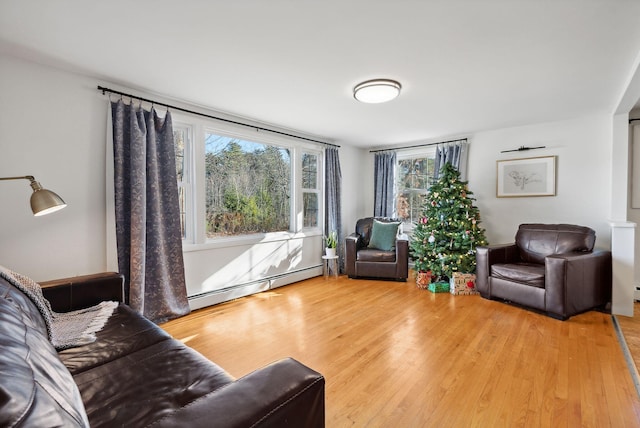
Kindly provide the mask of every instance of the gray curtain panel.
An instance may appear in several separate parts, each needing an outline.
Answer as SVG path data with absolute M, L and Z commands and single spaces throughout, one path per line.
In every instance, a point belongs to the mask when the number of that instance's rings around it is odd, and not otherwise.
M 435 178 L 439 178 L 440 169 L 447 163 L 452 164 L 460 173 L 460 177 L 461 181 L 466 181 L 467 171 L 467 162 L 468 144 L 466 140 L 461 140 L 459 141 L 451 142 L 437 148 L 435 160 Z
M 374 216 L 379 217 L 392 217 L 394 210 L 394 188 L 396 156 L 396 152 L 392 151 L 376 152 L 374 162 L 374 187 L 375 191 L 374 198 Z
M 338 238 L 339 245 L 337 247 L 337 252 L 340 270 L 343 271 L 343 242 L 341 222 L 341 172 L 338 149 L 334 147 L 327 147 L 325 150 L 325 232 L 336 231 Z
M 115 212 L 119 271 L 125 275 L 126 281 L 125 295 L 130 306 L 152 321 L 159 323 L 189 313 L 184 271 L 175 157 L 171 116 L 168 111 L 164 119 L 160 118 L 154 109 L 147 111 L 119 100 L 111 103 L 113 131 Z

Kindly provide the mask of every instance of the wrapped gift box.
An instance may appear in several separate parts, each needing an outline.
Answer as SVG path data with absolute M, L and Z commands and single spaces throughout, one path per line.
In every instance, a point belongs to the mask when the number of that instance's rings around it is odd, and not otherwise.
M 416 275 L 416 283 L 418 288 L 424 289 L 428 289 L 428 288 L 431 283 L 431 271 L 427 271 L 429 272 L 417 272 Z
M 428 288 L 430 292 L 437 293 L 445 293 L 450 291 L 450 286 L 448 282 L 434 282 L 429 284 Z
M 450 280 L 450 293 L 454 295 L 472 295 L 479 294 L 475 287 L 475 283 L 476 277 L 474 274 L 454 273 L 453 274 Z

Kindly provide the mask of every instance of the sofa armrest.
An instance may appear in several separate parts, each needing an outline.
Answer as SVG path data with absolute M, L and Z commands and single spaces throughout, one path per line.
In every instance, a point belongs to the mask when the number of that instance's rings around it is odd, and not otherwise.
M 514 242 L 509 244 L 501 244 L 476 247 L 476 288 L 485 299 L 491 297 L 491 293 L 489 281 L 489 277 L 491 273 L 491 265 L 498 263 L 511 263 L 517 261 L 518 257 L 518 249 Z
M 205 427 L 274 427 L 301 427 L 320 428 L 325 426 L 325 381 L 323 376 L 291 358 L 287 358 L 262 368 L 198 399 L 158 421 L 154 426 L 161 427 L 177 427 L 188 426 L 192 428 Z
M 396 278 L 407 278 L 408 276 L 409 243 L 408 236 L 406 235 L 402 235 L 397 238 L 396 243 Z
M 346 244 L 347 245 L 354 245 L 356 250 L 360 248 L 361 242 L 361 236 L 356 233 L 352 233 L 345 238 Z
M 553 255 L 545 257 L 545 277 L 546 311 L 565 319 L 573 315 L 595 307 L 604 306 L 611 301 L 612 283 L 612 259 L 610 251 L 596 250 L 589 253 L 575 252 L 558 255 Z
M 345 272 L 350 278 L 356 275 L 355 263 L 357 257 L 357 253 L 360 243 L 360 237 L 357 233 L 353 233 L 345 238 Z
M 113 272 L 105 272 L 96 274 L 66 278 L 42 282 L 40 284 L 45 298 L 51 303 L 52 309 L 56 312 L 67 312 L 92 306 L 104 301 L 113 301 L 124 302 L 124 275 Z

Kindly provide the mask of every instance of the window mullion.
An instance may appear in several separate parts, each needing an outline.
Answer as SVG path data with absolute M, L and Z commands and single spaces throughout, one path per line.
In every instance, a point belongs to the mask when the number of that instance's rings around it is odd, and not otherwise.
M 194 189 L 193 210 L 191 217 L 195 244 L 202 244 L 206 242 L 205 217 L 205 206 L 206 202 L 205 187 L 205 180 L 204 135 L 204 128 L 202 123 L 197 122 L 194 127 L 193 150 L 194 158 L 192 163 L 193 167 L 193 182 L 192 189 Z

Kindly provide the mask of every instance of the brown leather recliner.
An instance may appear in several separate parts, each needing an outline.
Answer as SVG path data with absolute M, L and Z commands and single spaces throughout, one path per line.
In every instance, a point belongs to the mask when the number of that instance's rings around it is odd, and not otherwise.
M 357 220 L 355 233 L 349 235 L 346 239 L 345 270 L 347 275 L 351 278 L 373 278 L 390 279 L 398 281 L 406 281 L 408 274 L 408 240 L 405 236 L 396 238 L 394 250 L 384 250 L 369 248 L 374 217 L 368 217 Z M 400 220 L 378 217 L 374 219 L 386 223 L 393 222 L 400 222 Z
M 611 300 L 612 278 L 612 260 L 610 251 L 593 249 L 595 242 L 595 231 L 587 227 L 562 224 L 521 224 L 516 235 L 515 243 L 511 244 L 476 247 L 477 273 L 476 287 L 482 297 L 490 299 L 501 299 L 542 311 L 552 317 L 564 320 L 575 314 L 597 308 L 604 308 Z

